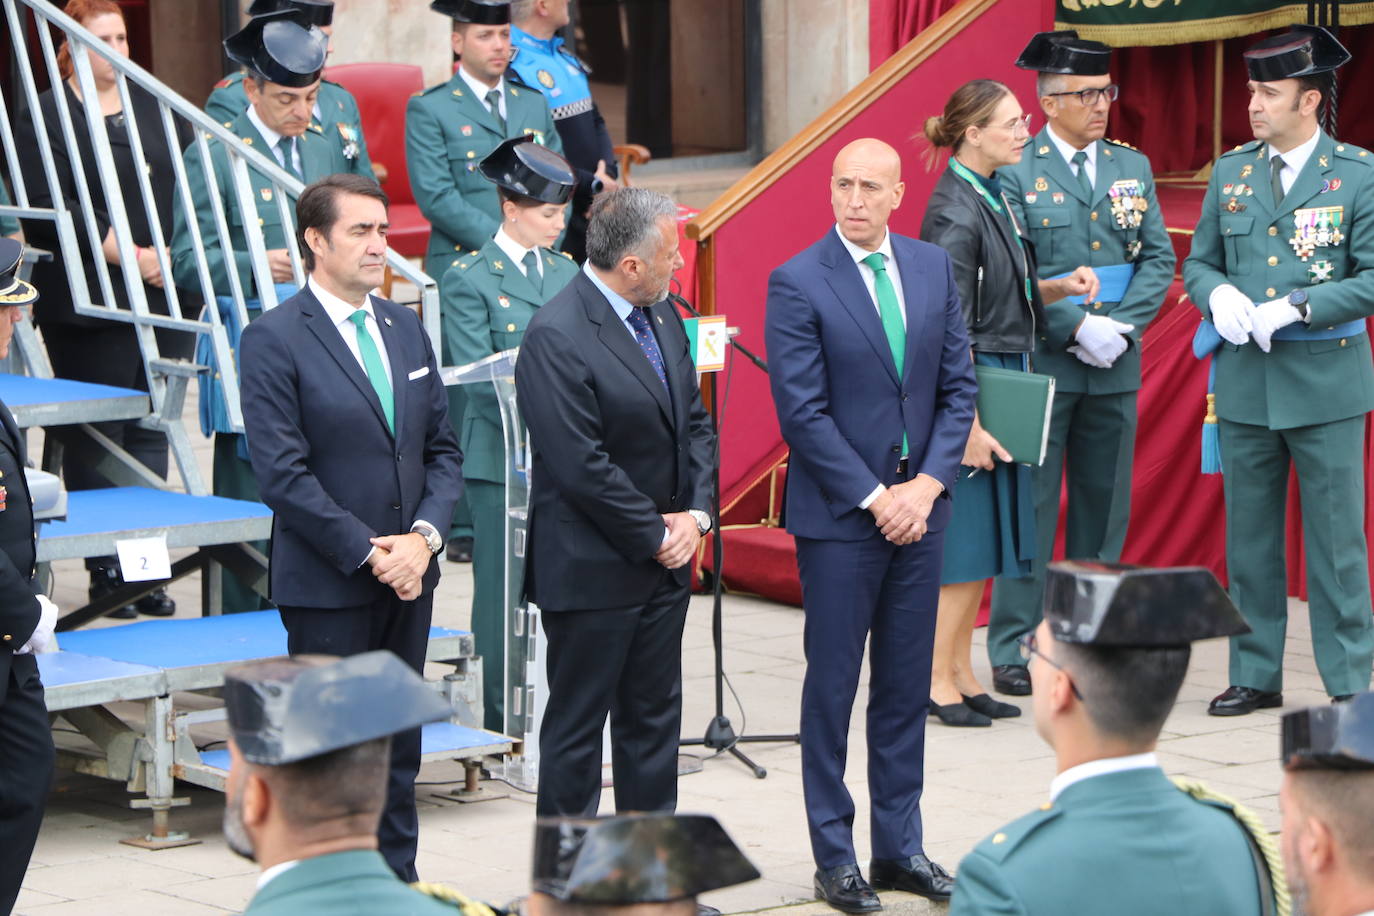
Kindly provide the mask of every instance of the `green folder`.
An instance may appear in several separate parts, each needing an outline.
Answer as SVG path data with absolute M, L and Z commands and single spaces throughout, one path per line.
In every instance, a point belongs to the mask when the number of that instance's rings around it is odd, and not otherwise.
M 1037 466 L 1041 465 L 1046 454 L 1055 386 L 1055 377 L 1047 375 L 988 366 L 974 366 L 978 385 L 977 406 L 980 424 L 1010 452 L 1015 462 Z

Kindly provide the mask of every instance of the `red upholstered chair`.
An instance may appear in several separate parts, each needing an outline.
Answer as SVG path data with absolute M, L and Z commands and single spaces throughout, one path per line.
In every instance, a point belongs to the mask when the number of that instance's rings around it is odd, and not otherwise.
M 429 239 L 430 225 L 421 213 L 412 195 L 405 158 L 405 112 L 409 97 L 425 88 L 420 66 L 388 63 L 358 63 L 327 67 L 324 76 L 348 88 L 358 103 L 370 157 L 381 184 L 390 201 L 389 245 L 396 251 L 408 257 L 423 257 Z M 391 275 L 389 270 L 383 289 L 384 295 L 390 296 Z

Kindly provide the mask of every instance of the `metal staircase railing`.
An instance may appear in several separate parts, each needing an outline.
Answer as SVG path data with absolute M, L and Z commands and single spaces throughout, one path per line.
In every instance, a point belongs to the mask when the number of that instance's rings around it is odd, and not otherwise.
M 247 325 L 247 297 L 236 270 L 228 269 L 228 290 L 214 287 L 205 245 L 217 245 L 232 265 L 234 248 L 222 200 L 211 194 L 214 237 L 202 238 L 189 187 L 187 163 L 198 162 L 208 187 L 216 186 L 212 150 L 227 156 L 229 185 L 241 213 L 255 213 L 258 205 L 249 169 L 268 181 L 286 239 L 296 286 L 305 283 L 291 205 L 304 186 L 299 180 L 126 57 L 121 56 L 47 0 L 0 0 L 18 76 L 14 107 L 0 95 L 0 159 L 15 192 L 13 206 L 0 206 L 0 215 L 53 221 L 62 247 L 67 276 L 77 314 L 129 323 L 136 331 L 149 383 L 153 414 L 139 422 L 166 433 L 187 492 L 206 493 L 181 415 L 187 386 L 201 368 L 185 360 L 161 357 L 154 330 L 162 328 L 208 336 L 224 392 L 229 422 L 237 432 L 243 429 L 236 370 L 227 327 L 215 305 L 217 295 L 230 297 L 239 328 Z M 63 200 L 34 68 L 41 65 L 52 87 L 62 86 L 55 48 L 66 40 L 82 99 L 99 98 L 92 69 L 92 54 L 113 67 L 133 156 L 146 166 L 129 84 L 147 92 L 156 101 L 160 125 L 171 150 L 182 150 L 178 131 L 189 126 L 199 157 L 173 156 L 178 206 L 194 239 L 195 273 L 205 307 L 196 314 L 186 314 L 174 282 L 168 238 L 162 232 L 147 168 L 136 169 L 136 188 L 123 187 L 115 167 L 108 129 L 98 104 L 84 104 L 85 118 L 74 117 L 65 92 L 54 92 L 61 139 L 66 149 L 100 288 L 92 293 L 84 271 L 73 213 L 61 207 L 34 208 L 20 163 L 21 156 L 39 158 L 50 201 Z M 93 201 L 102 194 L 121 264 L 137 263 L 125 201 L 138 201 L 146 209 L 168 299 L 168 315 L 151 313 L 138 270 L 122 270 L 128 308 L 117 306 L 110 267 L 99 255 L 103 240 L 96 237 Z M 440 322 L 436 282 L 397 253 L 388 249 L 387 261 L 393 272 L 418 287 L 425 328 L 439 354 Z M 252 273 L 263 310 L 277 306 L 262 226 L 247 218 L 243 230 Z M 34 120 L 38 149 L 18 149 L 13 124 L 21 103 Z M 78 135 L 89 139 L 98 167 L 99 188 L 90 188 Z M 46 361 L 30 359 L 30 374 L 44 375 Z M 36 56 L 29 46 L 29 24 L 37 34 Z M 18 348 L 27 357 L 35 351 L 31 339 Z M 147 480 L 152 474 L 139 466 L 133 473 Z

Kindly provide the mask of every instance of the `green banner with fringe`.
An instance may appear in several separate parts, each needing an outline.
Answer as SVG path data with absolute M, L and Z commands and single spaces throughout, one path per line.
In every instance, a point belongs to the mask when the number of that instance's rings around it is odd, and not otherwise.
M 1307 21 L 1307 3 L 1288 0 L 1057 0 L 1056 29 L 1076 29 L 1082 38 L 1100 41 L 1116 47 L 1167 45 L 1234 38 Z M 1341 26 L 1374 24 L 1374 2 L 1350 2 L 1340 3 L 1339 14 Z

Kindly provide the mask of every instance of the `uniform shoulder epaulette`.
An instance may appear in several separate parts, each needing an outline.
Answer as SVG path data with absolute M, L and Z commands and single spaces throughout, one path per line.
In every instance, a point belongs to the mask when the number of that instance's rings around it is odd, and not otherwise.
M 505 916 L 505 911 L 493 907 L 480 901 L 476 901 L 445 885 L 428 882 L 416 882 L 409 885 L 414 889 L 437 900 L 451 904 L 466 916 Z
M 1352 144 L 1346 143 L 1338 143 L 1335 147 L 1336 154 L 1342 158 L 1358 161 L 1370 165 L 1374 165 L 1374 154 L 1368 150 Z
M 1022 846 L 1035 831 L 1058 818 L 1062 810 L 1047 802 L 1039 808 L 1006 825 L 979 843 L 976 848 L 979 853 L 994 862 L 1002 862 L 1016 849 Z
M 1254 140 L 1236 146 L 1230 150 L 1222 154 L 1222 158 L 1241 153 L 1252 152 L 1264 142 L 1259 140 Z
M 415 96 L 427 95 L 448 89 L 448 83 L 440 83 L 433 86 L 427 87 L 413 94 Z
M 515 69 L 508 69 L 504 75 L 505 81 L 533 91 L 540 91 L 537 86 L 533 86 L 523 80 Z
M 1109 138 L 1104 138 L 1105 142 L 1109 143 L 1116 146 L 1139 152 L 1138 148 L 1121 140 Z
M 1274 912 L 1279 916 L 1288 916 L 1291 910 L 1291 902 L 1281 856 L 1272 836 L 1257 815 L 1235 800 L 1212 790 L 1201 782 L 1184 777 L 1175 776 L 1170 779 L 1176 787 L 1195 801 L 1223 811 L 1234 819 L 1247 836 L 1253 855 L 1262 860 L 1268 874 L 1261 877 L 1261 881 L 1272 890 L 1274 897 Z
M 224 89 L 242 81 L 244 75 L 240 72 L 238 73 L 230 74 L 214 84 L 213 89 Z

